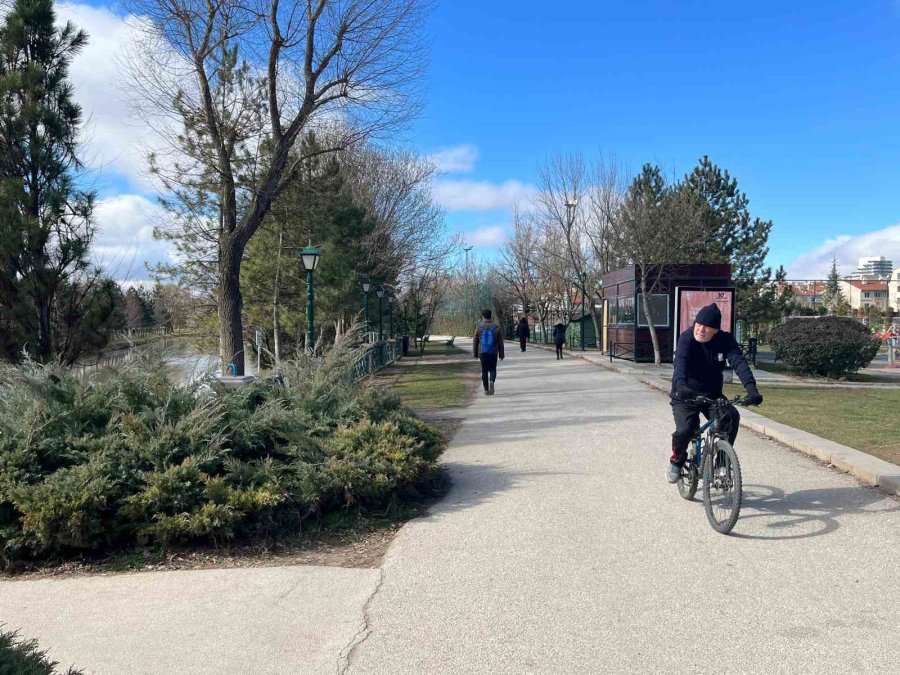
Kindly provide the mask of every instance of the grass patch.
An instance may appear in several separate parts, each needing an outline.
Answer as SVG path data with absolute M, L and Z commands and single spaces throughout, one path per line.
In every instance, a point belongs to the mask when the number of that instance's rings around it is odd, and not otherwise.
M 459 355 L 463 352 L 459 347 L 455 346 L 447 345 L 446 342 L 438 341 L 436 342 L 427 342 L 426 345 L 424 355 L 426 358 L 430 356 L 442 356 Z M 410 345 L 410 357 L 414 357 L 418 356 L 418 351 L 413 349 L 413 345 Z
M 900 464 L 900 426 L 897 422 L 897 412 L 900 408 L 900 389 L 852 389 L 784 388 L 769 387 L 764 390 L 765 401 L 758 412 L 771 419 L 857 449 L 895 464 Z M 743 389 L 736 385 L 726 385 L 725 395 L 734 395 L 742 393 Z
M 467 357 L 467 353 L 459 348 L 446 345 L 432 345 L 427 347 L 425 356 L 418 358 L 412 356 L 397 363 L 391 374 L 396 377 L 392 386 L 393 393 L 399 396 L 404 406 L 417 410 L 426 410 L 456 408 L 464 406 L 469 398 L 469 388 L 466 377 L 475 371 L 475 361 Z

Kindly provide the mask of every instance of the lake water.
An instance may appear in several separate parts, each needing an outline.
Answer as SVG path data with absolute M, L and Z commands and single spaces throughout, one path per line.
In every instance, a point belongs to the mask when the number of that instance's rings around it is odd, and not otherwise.
M 206 353 L 196 349 L 188 340 L 180 339 L 171 340 L 160 340 L 144 345 L 103 353 L 95 363 L 77 365 L 72 368 L 84 374 L 95 373 L 105 368 L 119 368 L 133 362 L 140 357 L 154 355 L 161 357 L 169 367 L 174 380 L 181 384 L 186 384 L 219 372 L 220 359 L 218 354 Z M 245 369 L 247 375 L 256 375 L 256 364 L 254 359 L 248 358 Z

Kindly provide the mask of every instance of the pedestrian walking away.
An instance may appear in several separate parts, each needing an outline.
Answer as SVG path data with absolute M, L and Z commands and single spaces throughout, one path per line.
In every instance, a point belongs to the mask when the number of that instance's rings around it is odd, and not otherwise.
M 530 334 L 530 330 L 527 317 L 521 317 L 516 329 L 516 335 L 519 339 L 520 343 L 521 352 L 526 352 L 526 345 Z
M 503 337 L 503 333 L 498 324 L 492 321 L 492 311 L 486 308 L 482 313 L 483 320 L 476 327 L 473 343 L 473 349 L 474 357 L 480 359 L 482 372 L 482 379 L 485 395 L 494 395 L 498 358 L 501 362 L 505 358 Z
M 723 372 L 728 364 L 734 369 L 748 393 L 747 400 L 748 405 L 759 405 L 763 400 L 752 372 L 732 334 L 721 330 L 721 312 L 714 302 L 700 310 L 692 327 L 679 335 L 674 358 L 672 384 L 670 398 L 676 429 L 672 436 L 672 452 L 666 476 L 669 483 L 676 483 L 681 473 L 681 468 L 687 457 L 687 447 L 700 426 L 699 417 L 701 412 L 708 420 L 710 416 L 710 406 L 696 403 L 691 400 L 698 396 L 715 399 L 723 395 Z M 738 433 L 740 416 L 736 408 L 731 407 L 727 416 L 721 419 L 719 428 L 728 435 L 729 442 L 733 445 Z
M 563 346 L 566 340 L 566 329 L 565 325 L 561 323 L 557 323 L 554 327 L 552 336 L 556 349 L 556 356 L 557 360 L 563 359 Z

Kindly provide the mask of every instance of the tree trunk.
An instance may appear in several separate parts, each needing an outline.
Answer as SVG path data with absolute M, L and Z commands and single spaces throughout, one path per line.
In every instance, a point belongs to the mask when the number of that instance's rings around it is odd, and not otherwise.
M 654 363 L 657 367 L 661 365 L 661 354 L 659 340 L 654 323 L 654 319 L 651 314 L 649 306 L 647 287 L 647 276 L 642 273 L 641 278 L 641 302 L 648 325 L 654 350 Z M 635 353 L 635 361 L 637 356 Z
M 234 364 L 234 374 L 242 377 L 245 373 L 245 357 L 242 330 L 242 297 L 240 289 L 240 271 L 243 251 L 241 246 L 230 237 L 221 237 L 219 247 L 218 296 L 218 310 L 220 326 L 220 356 L 222 360 L 223 374 L 228 375 L 232 374 L 231 364 Z
M 38 355 L 38 362 L 46 364 L 53 358 L 53 350 L 50 299 L 45 297 L 38 297 L 39 340 L 37 347 Z
M 595 334 L 595 348 L 602 353 L 602 345 L 601 321 L 596 308 L 592 306 L 591 311 Z M 602 301 L 600 304 L 601 309 L 598 311 L 602 312 Z M 592 299 L 592 305 L 596 304 Z

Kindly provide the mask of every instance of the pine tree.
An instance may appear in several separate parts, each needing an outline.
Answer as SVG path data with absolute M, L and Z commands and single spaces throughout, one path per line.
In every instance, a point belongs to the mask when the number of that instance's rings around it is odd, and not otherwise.
M 303 161 L 303 168 L 275 203 L 263 226 L 248 246 L 242 266 L 241 281 L 245 311 L 250 324 L 259 328 L 273 338 L 268 349 L 281 357 L 304 334 L 306 317 L 305 288 L 306 276 L 297 254 L 298 249 L 313 241 L 323 253 L 316 274 L 316 323 L 320 325 L 330 321 L 340 325 L 359 311 L 362 303 L 357 275 L 365 272 L 367 254 L 363 243 L 372 230 L 372 223 L 366 219 L 364 210 L 355 204 L 343 174 L 344 169 L 337 158 L 317 156 Z M 309 135 L 304 141 L 303 154 L 315 155 L 315 138 Z M 390 284 L 394 279 L 382 279 Z
M 840 286 L 841 278 L 838 271 L 836 257 L 833 257 L 831 270 L 827 278 L 824 296 L 824 300 L 827 308 L 833 313 L 844 313 L 845 306 L 847 304 Z
M 72 59 L 86 44 L 86 34 L 69 23 L 57 29 L 52 0 L 17 0 L 0 28 L 0 325 L 8 332 L 3 346 L 9 359 L 24 347 L 42 363 L 54 358 L 73 358 L 81 349 L 71 341 L 84 331 L 70 319 L 99 321 L 101 327 L 109 318 L 107 312 L 71 303 L 98 302 L 109 309 L 113 304 L 109 290 L 89 264 L 88 253 L 94 232 L 91 218 L 95 194 L 76 188 L 76 175 L 83 167 L 77 156 L 77 139 L 81 124 L 81 109 L 74 101 L 67 73 Z M 65 312 L 59 305 L 65 299 Z
M 689 255 L 690 262 L 730 263 L 732 267 L 732 277 L 738 289 L 738 315 L 743 316 L 741 305 L 742 298 L 747 298 L 765 284 L 764 263 L 768 252 L 767 241 L 773 222 L 751 217 L 748 197 L 738 187 L 737 180 L 724 171 L 704 156 L 690 174 L 685 176 L 684 185 L 700 198 L 703 205 L 701 216 L 706 235 L 702 244 L 693 248 Z

